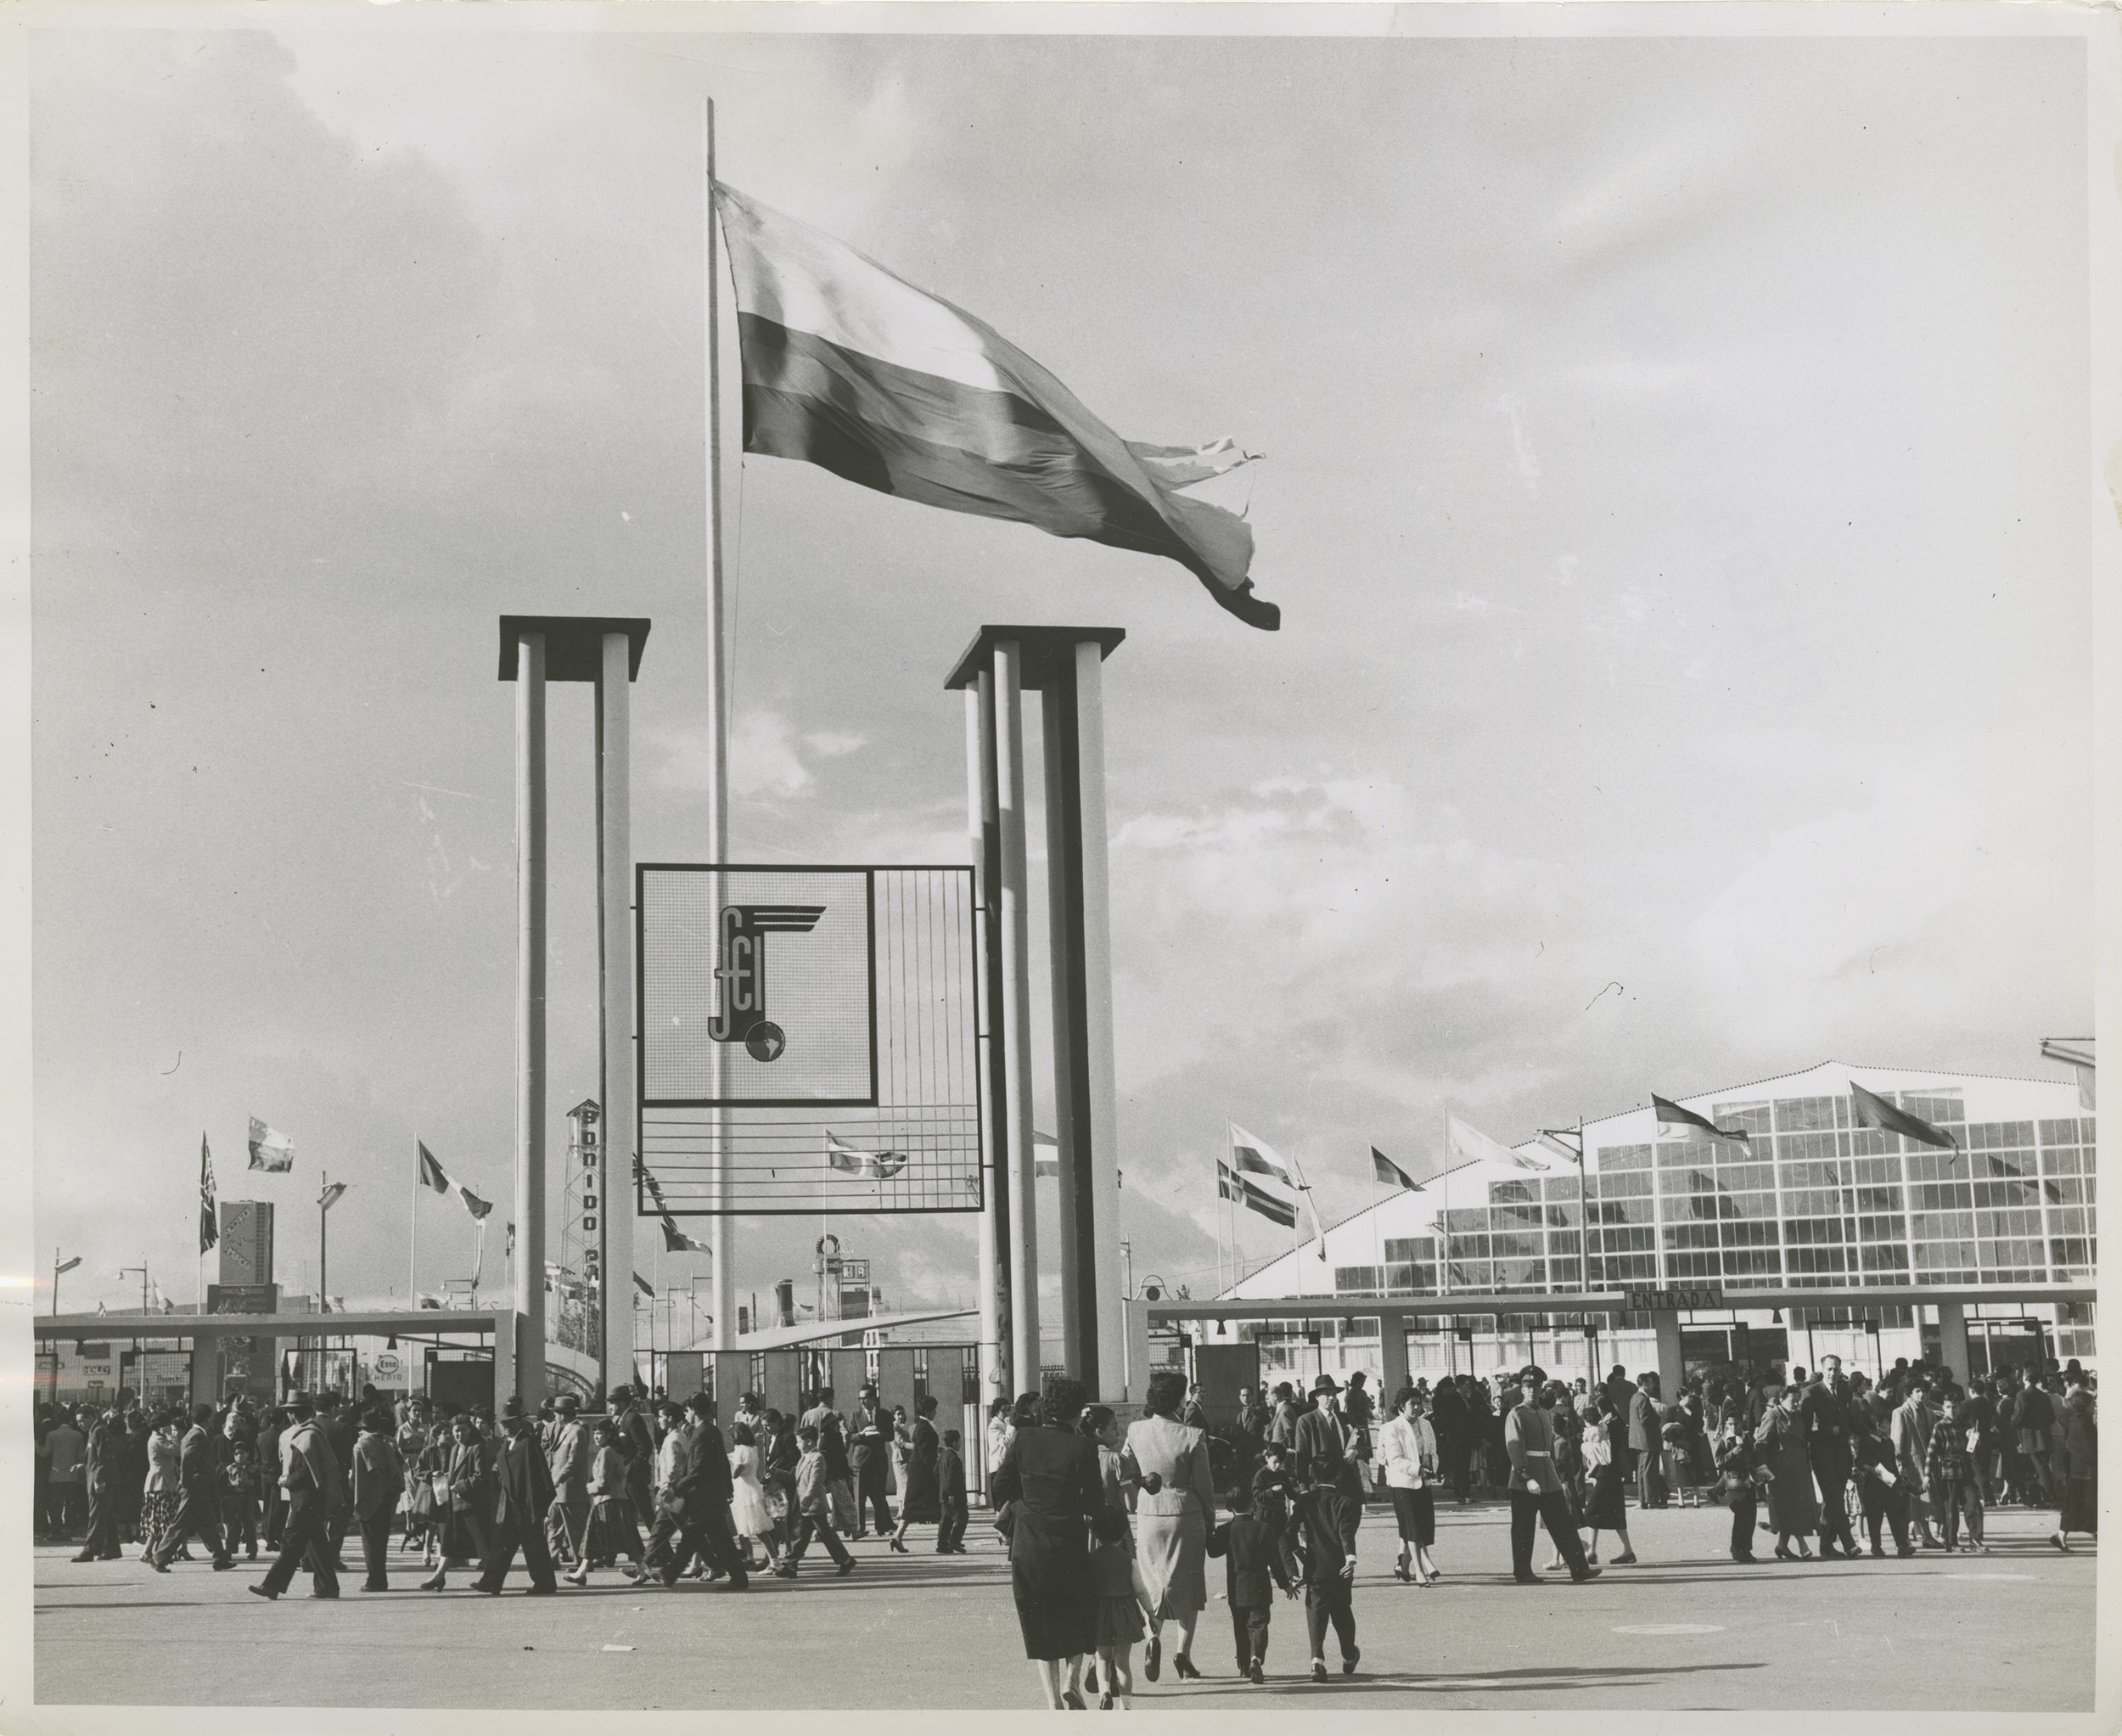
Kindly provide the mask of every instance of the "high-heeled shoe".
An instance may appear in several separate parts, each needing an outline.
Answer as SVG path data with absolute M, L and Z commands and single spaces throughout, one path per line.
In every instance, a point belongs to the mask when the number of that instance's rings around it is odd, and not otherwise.
M 1395 1564 L 1394 1570 L 1395 1576 L 1403 1582 L 1411 1582 L 1411 1575 L 1407 1563 L 1404 1559 Z
M 1172 1661 L 1176 1674 L 1182 1679 L 1201 1679 L 1201 1674 L 1186 1653 L 1175 1653 Z
M 907 1555 L 910 1552 L 901 1539 L 895 1536 L 891 1538 L 890 1546 L 892 1552 Z
M 1797 1558 L 1784 1543 L 1777 1542 L 1772 1553 L 1777 1559 L 1786 1561 L 1794 1561 Z

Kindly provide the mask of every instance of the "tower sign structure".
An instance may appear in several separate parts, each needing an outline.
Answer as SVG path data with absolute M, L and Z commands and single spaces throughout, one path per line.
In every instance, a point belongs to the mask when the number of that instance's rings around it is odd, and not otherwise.
M 638 670 L 651 622 L 643 618 L 503 615 L 499 622 L 499 679 L 516 683 L 519 988 L 514 1194 L 514 1391 L 530 1407 L 544 1397 L 547 1335 L 545 1301 L 546 1252 L 547 740 L 545 691 L 548 681 L 587 682 L 595 685 L 601 1083 L 605 1136 L 597 1145 L 597 1199 L 611 1197 L 609 1130 L 635 1127 L 632 1017 L 635 1000 L 630 842 L 630 687 Z M 629 1281 L 632 1267 L 632 1217 L 581 1212 L 585 1264 L 606 1285 L 615 1267 Z M 633 1379 L 632 1311 L 600 1307 L 598 1393 Z

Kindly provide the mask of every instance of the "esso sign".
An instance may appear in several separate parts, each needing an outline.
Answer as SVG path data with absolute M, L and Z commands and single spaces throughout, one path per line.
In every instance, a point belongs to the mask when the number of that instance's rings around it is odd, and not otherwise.
M 396 1353 L 386 1351 L 379 1354 L 375 1360 L 375 1370 L 379 1376 L 388 1379 L 396 1376 L 401 1371 L 401 1359 Z

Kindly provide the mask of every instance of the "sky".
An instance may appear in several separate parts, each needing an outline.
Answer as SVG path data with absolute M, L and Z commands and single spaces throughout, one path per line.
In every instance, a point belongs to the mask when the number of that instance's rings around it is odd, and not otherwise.
M 1275 635 L 1234 621 L 1176 564 L 887 499 L 803 464 L 727 452 L 733 581 L 733 856 L 761 862 L 964 860 L 964 711 L 942 679 L 984 621 L 1125 626 L 1105 677 L 1123 1219 L 1135 1269 L 1205 1291 L 1218 1264 L 1213 1166 L 1232 1119 L 1302 1161 L 1328 1220 L 1369 1203 L 1368 1147 L 1426 1157 L 1449 1108 L 1501 1138 L 1821 1061 L 2046 1076 L 2038 1039 L 2091 1030 L 2092 648 L 2083 45 L 2041 38 L 1256 39 L 706 35 L 401 28 L 382 15 L 359 29 L 36 31 L 31 46 L 35 1156 L 36 1241 L 86 1256 L 66 1299 L 122 1301 L 143 1257 L 169 1295 L 193 1296 L 198 1137 L 211 1141 L 222 1194 L 278 1201 L 282 1282 L 313 1289 L 317 1173 L 353 1184 L 333 1215 L 330 1290 L 359 1301 L 405 1297 L 415 1138 L 482 1194 L 508 1197 L 514 1056 L 513 691 L 493 678 L 501 612 L 652 616 L 635 703 L 635 854 L 655 861 L 705 853 L 701 98 L 715 98 L 722 177 L 989 321 L 1131 440 L 1238 440 L 1263 458 L 1204 491 L 1249 516 Z M 597 1076 L 588 689 L 553 690 L 552 1140 Z M 839 1222 L 895 1306 L 972 1298 L 970 1219 Z M 806 1273 L 816 1225 L 752 1222 L 738 1239 L 740 1297 Z M 469 1221 L 431 1194 L 420 1205 L 419 1288 L 469 1273 Z M 292 1177 L 243 1173 L 250 1115 L 293 1136 Z M 1264 1221 L 1239 1228 L 1250 1261 L 1286 1245 Z

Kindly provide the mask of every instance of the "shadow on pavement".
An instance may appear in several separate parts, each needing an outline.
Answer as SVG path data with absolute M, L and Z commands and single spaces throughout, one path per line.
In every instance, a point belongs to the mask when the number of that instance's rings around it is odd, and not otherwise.
M 1360 1695 L 1365 1692 L 1401 1694 L 1423 1689 L 1434 1683 L 1439 1693 L 1507 1692 L 1636 1684 L 1668 1677 L 1755 1671 L 1768 1667 L 1763 1661 L 1672 1666 L 1553 1666 L 1462 1673 L 1373 1675 L 1349 1678 L 1336 1674 L 1323 1686 L 1304 1677 L 1271 1678 L 1259 1688 L 1240 1680 L 1191 1690 L 1187 1697 L 1255 1697 L 1325 1693 Z

